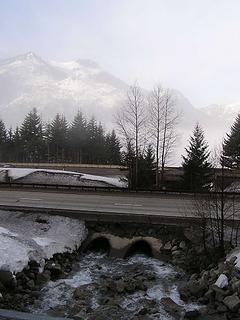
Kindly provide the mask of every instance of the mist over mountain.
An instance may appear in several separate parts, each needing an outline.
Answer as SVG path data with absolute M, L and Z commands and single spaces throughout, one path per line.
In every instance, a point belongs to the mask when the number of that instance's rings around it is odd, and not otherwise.
M 39 57 L 31 53 L 0 61 L 0 86 L 1 90 L 0 99 L 0 116 L 9 125 L 14 126 L 20 124 L 25 116 L 33 107 L 37 108 L 43 120 L 50 121 L 57 113 L 64 114 L 70 121 L 79 109 L 90 117 L 94 114 L 97 119 L 107 122 L 111 122 L 112 111 L 123 100 L 127 86 L 125 83 L 104 71 L 94 62 L 82 59 L 75 61 L 61 63 L 53 62 L 46 62 Z
M 64 114 L 70 122 L 78 110 L 83 111 L 89 118 L 93 115 L 107 127 L 113 127 L 113 115 L 117 107 L 125 102 L 128 85 L 119 79 L 106 72 L 95 62 L 85 59 L 80 59 L 76 61 L 63 62 L 45 61 L 40 57 L 29 51 L 29 53 L 0 61 L 0 117 L 5 121 L 8 126 L 14 127 L 22 122 L 26 114 L 35 106 L 44 121 L 51 121 L 57 113 Z M 176 153 L 179 165 L 180 158 L 194 125 L 197 121 L 202 125 L 211 146 L 220 142 L 226 131 L 228 131 L 235 117 L 240 110 L 240 104 L 226 105 L 212 105 L 201 108 L 195 108 L 181 92 L 173 90 L 176 103 L 177 109 L 181 111 L 182 116 L 179 125 L 180 139 Z

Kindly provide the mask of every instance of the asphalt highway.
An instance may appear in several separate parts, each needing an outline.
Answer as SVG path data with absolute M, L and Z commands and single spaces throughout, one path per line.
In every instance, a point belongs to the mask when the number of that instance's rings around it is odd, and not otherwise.
M 29 191 L 11 190 L 0 190 L 0 206 L 9 206 L 20 207 L 39 208 L 75 210 L 80 212 L 94 212 L 117 213 L 155 215 L 172 216 L 170 217 L 190 216 L 188 217 L 194 216 L 194 202 L 190 197 L 186 197 L 183 195 L 158 195 L 132 194 L 96 193 L 74 193 Z

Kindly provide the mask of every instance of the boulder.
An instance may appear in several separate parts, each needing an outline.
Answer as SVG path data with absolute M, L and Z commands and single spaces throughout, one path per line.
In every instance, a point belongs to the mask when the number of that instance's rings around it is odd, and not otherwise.
M 223 273 L 221 274 L 220 275 L 215 283 L 215 287 L 216 286 L 222 289 L 222 288 L 226 288 L 228 285 L 228 277 L 224 274 Z
M 201 283 L 198 281 L 193 281 L 188 284 L 189 288 L 189 290 L 191 294 L 192 295 L 199 298 L 199 297 L 203 296 L 208 289 L 208 287 L 205 283 Z
M 209 300 L 208 301 L 212 302 L 215 297 L 215 293 L 216 294 L 214 290 L 210 288 L 205 294 L 204 297 L 205 297 Z
M 180 284 L 178 287 L 178 289 L 180 296 L 180 297 L 183 301 L 187 301 L 191 296 L 190 290 L 189 289 L 188 284 L 182 283 L 184 284 Z
M 33 280 L 29 280 L 26 285 L 27 285 L 27 288 L 31 290 L 33 290 L 35 287 L 35 282 Z
M 219 302 L 222 302 L 225 297 L 229 295 L 229 291 L 228 290 L 224 290 L 215 285 L 213 285 L 212 288 L 214 290 L 215 294 L 215 300 Z
M 165 243 L 165 244 L 162 248 L 162 250 L 170 251 L 172 247 L 170 240 L 169 242 Z
M 186 248 L 186 244 L 185 241 L 181 241 L 179 245 L 179 248 L 182 249 L 182 250 Z
M 38 274 L 36 279 L 36 283 L 41 286 L 47 282 L 51 280 L 50 272 L 46 270 L 47 271 L 45 271 L 42 273 Z
M 200 313 L 201 312 L 197 309 L 193 310 L 187 311 L 185 313 L 184 319 L 188 319 L 192 320 L 190 319 L 195 319 L 199 317 Z
M 14 288 L 16 285 L 16 279 L 13 275 L 12 272 L 3 270 L 0 270 L 0 283 L 6 288 Z
M 119 293 L 123 293 L 125 289 L 125 286 L 124 281 L 120 280 L 118 282 L 117 280 L 116 287 L 116 291 Z
M 231 280 L 232 289 L 235 291 L 238 291 L 240 294 L 240 280 L 239 280 L 236 278 L 235 278 Z
M 4 285 L 0 282 L 0 292 L 2 292 L 6 291 L 6 289 Z
M 226 306 L 222 304 L 218 306 L 217 309 L 218 313 L 226 313 L 228 310 Z
M 239 297 L 235 294 L 233 294 L 233 295 L 225 297 L 223 301 L 223 302 L 230 310 L 234 312 L 238 310 L 240 306 L 240 301 Z
M 162 305 L 165 310 L 166 311 L 170 314 L 176 316 L 178 315 L 179 316 L 183 314 L 184 310 L 184 308 L 183 307 L 179 305 L 175 302 L 169 297 L 165 297 L 160 300 L 160 301 Z

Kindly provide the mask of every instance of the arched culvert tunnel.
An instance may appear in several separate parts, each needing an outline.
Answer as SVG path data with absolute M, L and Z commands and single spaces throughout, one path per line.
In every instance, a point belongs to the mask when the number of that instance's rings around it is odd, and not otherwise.
M 97 238 L 92 240 L 87 246 L 84 251 L 86 252 L 90 251 L 95 252 L 100 252 L 107 253 L 109 254 L 111 247 L 110 243 L 108 239 L 104 237 L 99 237 Z
M 152 257 L 153 255 L 152 249 L 150 244 L 147 241 L 143 240 L 139 240 L 135 242 L 128 248 L 128 249 L 125 255 L 125 257 L 129 257 L 134 255 L 137 254 L 143 254 L 147 256 Z

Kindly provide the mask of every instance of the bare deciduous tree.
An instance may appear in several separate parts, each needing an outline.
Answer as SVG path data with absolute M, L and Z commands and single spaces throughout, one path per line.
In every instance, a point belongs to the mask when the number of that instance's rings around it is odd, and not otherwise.
M 146 122 L 147 121 L 144 96 L 140 87 L 136 83 L 130 87 L 127 93 L 127 99 L 125 104 L 120 109 L 117 113 L 115 119 L 117 125 L 120 133 L 124 137 L 126 145 L 133 144 L 135 153 L 135 186 L 138 187 L 138 166 L 139 154 L 142 144 L 144 140 L 144 134 Z
M 239 218 L 240 206 L 239 196 L 235 195 L 234 190 L 228 188 L 228 183 L 225 179 L 225 172 L 222 148 L 214 149 L 214 153 L 212 158 L 215 169 L 212 176 L 213 182 L 212 190 L 208 193 L 198 196 L 195 200 L 195 215 L 201 220 L 202 238 L 204 247 L 207 251 L 207 241 L 208 235 L 210 235 L 211 245 L 216 248 L 219 248 L 221 253 L 224 254 L 225 250 L 225 243 L 227 242 L 233 245 L 237 245 L 238 243 Z M 218 166 L 221 165 L 221 168 Z
M 164 179 L 165 167 L 177 140 L 176 127 L 180 117 L 180 113 L 175 109 L 175 101 L 173 95 L 169 89 L 165 89 L 158 85 L 152 91 L 149 96 L 150 123 L 150 132 L 154 142 L 156 157 L 156 187 L 159 187 L 159 168 L 160 166 L 161 177 L 160 182 L 163 187 Z

